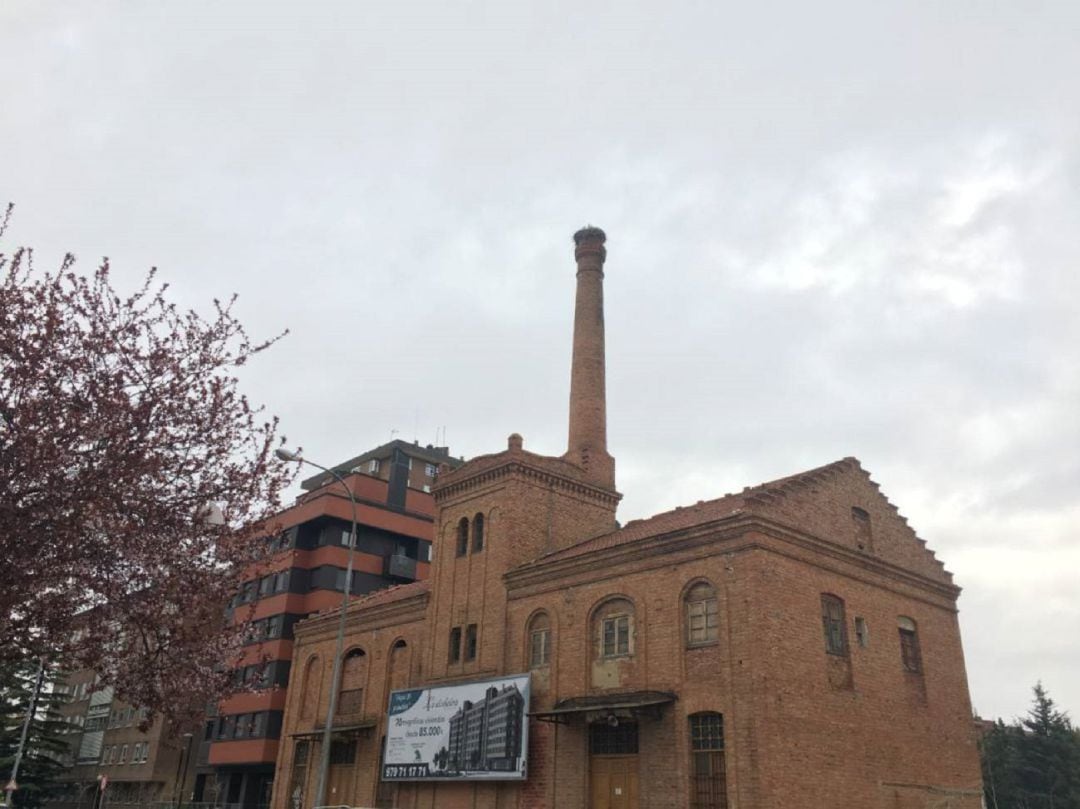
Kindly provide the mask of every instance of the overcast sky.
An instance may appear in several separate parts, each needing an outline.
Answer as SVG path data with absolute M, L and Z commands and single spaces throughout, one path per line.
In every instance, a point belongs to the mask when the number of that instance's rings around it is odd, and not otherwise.
M 328 464 L 396 437 L 432 442 L 442 427 L 455 456 L 499 451 L 515 430 L 533 451 L 559 455 L 565 447 L 573 288 L 572 232 L 589 222 L 606 229 L 609 435 L 626 521 L 855 454 L 956 577 L 973 702 L 986 717 L 1023 714 L 1036 679 L 1080 721 L 1080 2 L 620 2 L 159 2 L 3 0 L 0 4 L 0 198 L 18 204 L 9 242 L 35 245 L 42 266 L 73 250 L 87 272 L 105 254 L 124 288 L 155 264 L 186 306 L 239 293 L 238 313 L 255 336 L 292 333 L 246 372 L 245 390 L 280 418 L 291 443 Z

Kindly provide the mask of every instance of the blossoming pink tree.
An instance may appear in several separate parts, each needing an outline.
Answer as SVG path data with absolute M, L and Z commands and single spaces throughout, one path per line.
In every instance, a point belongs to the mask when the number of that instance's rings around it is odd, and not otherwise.
M 241 641 L 236 630 L 223 630 L 225 609 L 246 569 L 256 563 L 265 545 L 260 528 L 275 510 L 291 471 L 273 457 L 278 425 L 239 393 L 235 370 L 276 341 L 251 342 L 228 305 L 215 301 L 211 318 L 175 308 L 151 271 L 140 289 L 127 296 L 112 288 L 107 258 L 87 278 L 74 272 L 75 258 L 69 254 L 56 272 L 41 272 L 34 267 L 32 249 L 20 248 L 0 257 L 0 556 L 5 570 L 0 584 L 0 657 L 48 656 L 69 668 L 91 667 L 127 701 L 186 724 L 227 687 L 228 675 L 220 670 Z M 1 238 L 10 218 L 10 206 L 0 228 Z

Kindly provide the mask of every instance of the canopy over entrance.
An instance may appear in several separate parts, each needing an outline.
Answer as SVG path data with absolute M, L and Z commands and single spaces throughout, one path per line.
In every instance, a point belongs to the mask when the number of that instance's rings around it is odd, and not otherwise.
M 573 718 L 580 715 L 589 720 L 630 713 L 633 717 L 644 716 L 658 718 L 663 707 L 677 700 L 677 695 L 671 692 L 659 691 L 636 691 L 630 692 L 576 696 L 560 700 L 549 710 L 530 712 L 528 715 L 542 721 L 567 724 Z

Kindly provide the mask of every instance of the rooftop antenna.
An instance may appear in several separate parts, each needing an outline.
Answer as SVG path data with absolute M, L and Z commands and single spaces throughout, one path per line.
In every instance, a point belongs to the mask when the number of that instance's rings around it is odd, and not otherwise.
M 393 441 L 396 434 L 400 432 L 396 429 L 391 429 L 390 434 L 390 440 Z

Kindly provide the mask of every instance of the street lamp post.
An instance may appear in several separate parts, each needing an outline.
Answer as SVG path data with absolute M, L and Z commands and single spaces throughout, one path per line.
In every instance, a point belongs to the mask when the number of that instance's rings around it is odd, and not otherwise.
M 345 489 L 351 503 L 351 526 L 348 550 L 348 556 L 332 671 L 332 677 L 327 714 L 322 741 L 314 807 L 325 806 L 325 791 L 329 766 L 332 729 L 340 685 L 340 679 L 346 622 L 346 614 L 350 596 L 357 531 L 357 505 L 353 493 L 343 478 L 333 470 L 302 457 L 299 453 L 280 448 L 275 451 L 276 456 L 282 460 L 307 464 L 328 473 Z

